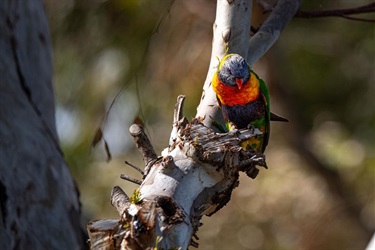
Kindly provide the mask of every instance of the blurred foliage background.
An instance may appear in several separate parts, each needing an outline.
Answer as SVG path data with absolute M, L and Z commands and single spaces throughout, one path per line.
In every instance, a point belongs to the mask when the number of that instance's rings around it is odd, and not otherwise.
M 375 42 L 375 24 L 348 20 L 336 17 L 315 19 L 294 18 L 268 53 L 253 68 L 269 85 L 273 111 L 291 119 L 289 124 L 273 123 L 271 139 L 266 152 L 269 169 L 261 171 L 255 181 L 241 175 L 240 186 L 234 190 L 230 203 L 215 215 L 203 219 L 204 224 L 198 232 L 200 249 L 364 249 L 375 227 Z M 90 0 L 45 0 L 47 14 L 49 19 L 54 59 L 57 127 L 68 164 L 80 190 L 84 217 L 82 225 L 93 219 L 119 217 L 110 204 L 110 193 L 113 186 L 119 185 L 130 195 L 137 186 L 119 179 L 121 172 L 137 178 L 141 176 L 124 163 L 125 160 L 142 167 L 142 160 L 127 132 L 129 127 L 135 120 L 143 120 L 157 153 L 167 146 L 172 123 L 173 108 L 178 94 L 186 95 L 185 115 L 190 119 L 195 116 L 211 55 L 212 27 L 215 17 L 216 0 Z M 302 10 L 318 10 L 357 7 L 370 1 L 332 0 L 303 1 Z M 116 95 L 117 97 L 105 123 L 104 134 L 114 159 L 107 163 L 103 144 L 98 145 L 94 150 L 90 148 L 95 133 Z M 260 24 L 266 15 L 257 6 L 253 21 L 255 25 Z M 374 18 L 374 14 L 361 16 Z

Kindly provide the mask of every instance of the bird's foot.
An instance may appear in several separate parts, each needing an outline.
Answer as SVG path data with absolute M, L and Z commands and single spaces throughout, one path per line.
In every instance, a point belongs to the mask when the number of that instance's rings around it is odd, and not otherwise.
M 251 124 L 249 124 L 248 123 L 247 128 L 251 133 L 252 134 L 254 134 L 255 130 L 255 126 Z
M 228 134 L 232 136 L 234 135 L 239 136 L 241 134 L 239 130 L 235 127 L 233 127 L 229 130 Z

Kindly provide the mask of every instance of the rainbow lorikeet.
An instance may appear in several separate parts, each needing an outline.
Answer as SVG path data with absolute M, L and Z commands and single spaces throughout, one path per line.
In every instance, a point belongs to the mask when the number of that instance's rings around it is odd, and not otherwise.
M 225 120 L 229 130 L 234 129 L 239 129 L 248 128 L 252 126 L 260 130 L 263 134 L 252 138 L 242 144 L 243 148 L 252 150 L 263 153 L 268 143 L 270 132 L 270 120 L 287 121 L 286 119 L 278 116 L 270 112 L 270 100 L 267 86 L 264 81 L 255 74 L 250 68 L 243 57 L 237 54 L 228 54 L 220 61 L 218 69 L 213 78 L 212 85 L 215 92 Z

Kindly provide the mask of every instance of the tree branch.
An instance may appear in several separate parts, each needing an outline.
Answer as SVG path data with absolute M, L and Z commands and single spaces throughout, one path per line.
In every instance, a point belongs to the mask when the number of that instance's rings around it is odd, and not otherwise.
M 196 118 L 200 118 L 205 126 L 215 129 L 213 125 L 213 120 L 224 123 L 220 108 L 218 107 L 216 95 L 211 87 L 211 81 L 215 71 L 217 70 L 218 62 L 218 58 L 222 58 L 225 53 L 237 53 L 241 55 L 246 55 L 248 52 L 248 40 L 250 36 L 250 26 L 252 7 L 252 0 L 218 0 L 217 3 L 216 18 L 213 27 L 213 44 L 210 65 L 204 85 L 200 104 L 197 109 Z
M 141 126 L 137 124 L 133 124 L 130 128 L 129 131 L 133 138 L 137 147 L 141 153 L 146 167 L 145 168 L 144 174 L 147 175 L 149 168 L 153 163 L 153 162 L 157 160 L 157 156 L 151 144 L 151 143 L 146 134 Z
M 103 231 L 107 232 L 104 237 L 114 240 L 112 249 L 118 249 L 119 243 L 122 249 L 150 249 L 156 247 L 162 249 L 180 248 L 187 249 L 189 245 L 198 246 L 196 242 L 191 239 L 201 225 L 200 220 L 203 215 L 211 215 L 226 205 L 230 198 L 233 189 L 238 186 L 239 171 L 245 172 L 250 178 L 255 178 L 259 171 L 255 166 L 267 167 L 264 155 L 242 149 L 241 143 L 262 133 L 258 129 L 250 130 L 238 130 L 227 133 L 215 133 L 213 120 L 223 124 L 223 118 L 214 92 L 211 86 L 211 80 L 218 65 L 218 58 L 222 58 L 225 53 L 236 53 L 248 56 L 254 63 L 273 44 L 282 30 L 298 9 L 301 0 L 281 0 L 269 19 L 249 42 L 251 24 L 252 0 L 218 0 L 216 18 L 213 29 L 213 47 L 209 69 L 203 89 L 201 101 L 197 109 L 196 118 L 189 122 L 182 114 L 184 96 L 179 96 L 174 111 L 173 126 L 168 146 L 162 153 L 162 157 L 157 157 L 142 127 L 137 125 L 132 125 L 130 132 L 137 146 L 143 157 L 145 165 L 144 178 L 137 192 L 132 195 L 130 199 L 119 187 L 115 187 L 112 194 L 112 203 L 121 215 L 121 219 L 116 222 L 110 221 L 101 228 L 103 224 L 97 223 L 88 224 L 92 248 L 101 245 L 94 241 L 96 234 Z
M 278 38 L 282 31 L 289 22 L 294 16 L 298 9 L 301 3 L 301 0 L 279 0 L 276 6 L 268 18 L 261 26 L 259 30 L 250 38 L 248 46 L 249 46 L 249 50 L 247 55 L 247 59 L 248 63 L 252 66 L 257 60 L 265 54 Z
M 238 184 L 239 171 L 245 172 L 248 176 L 255 178 L 258 172 L 257 166 L 266 167 L 264 156 L 251 151 L 244 151 L 240 145 L 244 141 L 261 133 L 259 130 L 241 130 L 218 134 L 211 129 L 204 126 L 199 120 L 195 119 L 188 124 L 183 116 L 179 122 L 174 122 L 173 126 L 177 128 L 177 136 L 169 147 L 163 151 L 163 156 L 153 160 L 149 170 L 137 192 L 130 199 L 118 186 L 113 189 L 111 201 L 121 216 L 120 220 L 105 223 L 93 222 L 88 225 L 92 250 L 102 246 L 103 239 L 114 239 L 110 243 L 115 250 L 121 245 L 122 249 L 145 249 L 157 246 L 163 249 L 179 248 L 186 249 L 190 245 L 197 246 L 196 242 L 190 240 L 201 224 L 199 220 L 204 215 L 211 215 L 228 203 L 232 191 Z M 143 134 L 143 128 L 134 124 L 130 130 L 137 135 Z M 139 149 L 144 157 L 145 149 L 152 145 L 140 144 L 139 140 L 135 140 Z M 174 118 L 180 118 L 182 103 L 176 105 Z M 182 102 L 183 98 L 179 97 L 177 102 Z M 146 168 L 150 161 L 145 161 Z M 101 237 L 97 237 L 99 232 Z
M 340 17 L 349 19 L 354 20 L 370 22 L 375 22 L 375 20 L 371 19 L 358 18 L 352 17 L 347 16 L 350 15 L 361 14 L 370 13 L 374 13 L 375 11 L 375 2 L 369 4 L 354 8 L 340 9 L 329 10 L 313 11 L 304 11 L 300 10 L 296 13 L 295 17 L 306 18 L 311 18 L 332 17 Z

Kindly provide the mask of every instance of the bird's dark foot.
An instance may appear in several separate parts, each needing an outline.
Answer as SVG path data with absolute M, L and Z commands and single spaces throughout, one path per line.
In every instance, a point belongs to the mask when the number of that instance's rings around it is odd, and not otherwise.
M 253 135 L 255 131 L 255 127 L 251 124 L 248 124 L 247 127 L 248 131 L 249 130 Z
M 229 121 L 227 125 L 230 131 L 231 130 L 237 130 L 238 128 L 237 127 L 233 122 Z
M 237 137 L 240 133 L 240 132 L 234 124 L 230 123 L 229 122 L 229 127 L 230 129 L 228 133 L 230 135 L 237 135 Z
M 237 129 L 232 129 L 234 130 L 230 130 L 228 133 L 229 136 L 236 137 L 238 138 L 241 134 L 241 131 Z

